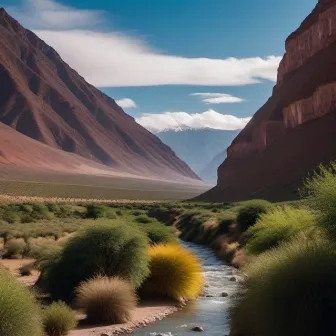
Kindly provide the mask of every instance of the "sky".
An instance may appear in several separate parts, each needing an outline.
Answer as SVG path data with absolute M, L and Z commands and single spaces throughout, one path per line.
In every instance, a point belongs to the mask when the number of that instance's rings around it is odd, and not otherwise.
M 62 58 L 88 81 L 110 96 L 142 125 L 155 133 L 169 129 L 181 130 L 187 128 L 210 128 L 226 130 L 242 129 L 255 112 L 266 102 L 275 84 L 278 65 L 284 53 L 284 42 L 288 35 L 295 30 L 316 4 L 316 0 L 243 0 L 237 1 L 225 0 L 58 0 L 0 0 L 0 4 L 23 25 L 34 32 L 58 51 Z

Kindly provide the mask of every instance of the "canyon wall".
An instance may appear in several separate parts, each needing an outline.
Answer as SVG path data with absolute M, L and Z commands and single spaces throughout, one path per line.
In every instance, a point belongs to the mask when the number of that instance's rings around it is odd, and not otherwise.
M 227 151 L 227 158 L 218 169 L 218 182 L 216 187 L 199 198 L 203 200 L 217 200 L 229 201 L 253 198 L 266 198 L 272 200 L 282 200 L 298 198 L 297 190 L 301 184 L 304 177 L 320 163 L 326 163 L 336 159 L 336 138 L 335 134 L 336 124 L 336 0 L 319 0 L 311 14 L 307 17 L 296 31 L 290 35 L 286 41 L 286 52 L 279 66 L 277 83 L 270 98 L 262 108 L 257 111 L 252 119 L 234 140 Z

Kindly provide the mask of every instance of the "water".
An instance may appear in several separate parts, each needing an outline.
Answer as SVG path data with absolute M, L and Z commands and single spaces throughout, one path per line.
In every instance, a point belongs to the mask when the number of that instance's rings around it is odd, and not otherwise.
M 170 336 L 181 336 L 196 335 L 190 329 L 196 326 L 202 326 L 205 331 L 202 335 L 213 336 L 223 336 L 229 334 L 229 329 L 227 323 L 227 310 L 230 298 L 236 289 L 238 283 L 228 280 L 237 273 L 233 268 L 222 263 L 209 248 L 191 243 L 184 243 L 184 246 L 198 255 L 203 262 L 205 277 L 206 281 L 205 296 L 195 301 L 190 303 L 180 311 L 167 317 L 164 320 L 151 324 L 132 333 L 135 336 L 156 336 L 160 334 L 166 334 Z M 227 293 L 229 297 L 223 297 L 222 293 Z

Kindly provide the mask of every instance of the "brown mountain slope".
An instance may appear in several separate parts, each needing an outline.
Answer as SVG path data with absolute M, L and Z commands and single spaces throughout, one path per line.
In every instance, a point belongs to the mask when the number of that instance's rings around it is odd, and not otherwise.
M 272 96 L 267 102 L 254 116 L 247 126 L 241 132 L 232 143 L 227 152 L 227 158 L 218 170 L 218 185 L 199 199 L 206 200 L 224 200 L 228 201 L 262 197 L 274 200 L 283 200 L 297 197 L 297 189 L 301 182 L 303 177 L 320 163 L 336 159 L 336 4 L 336 0 L 319 0 L 317 6 L 302 24 L 297 31 L 290 35 L 286 42 L 286 51 L 278 71 L 278 81 Z
M 114 171 L 110 168 L 99 163 L 82 157 L 81 156 L 66 152 L 46 145 L 28 137 L 16 131 L 10 127 L 0 122 L 0 170 L 3 174 L 7 170 L 9 173 L 14 167 L 27 168 L 36 171 L 45 171 L 65 173 L 73 172 L 71 173 L 96 174 L 118 176 L 118 172 Z
M 181 180 L 188 178 L 198 179 L 194 172 L 155 136 L 139 125 L 129 116 L 110 98 L 89 84 L 63 61 L 54 49 L 48 46 L 33 33 L 25 29 L 2 9 L 0 9 L 0 80 L 1 84 L 0 107 L 0 121 L 10 126 L 18 131 L 47 145 L 80 155 L 86 158 L 108 165 L 116 170 L 144 176 L 155 176 Z

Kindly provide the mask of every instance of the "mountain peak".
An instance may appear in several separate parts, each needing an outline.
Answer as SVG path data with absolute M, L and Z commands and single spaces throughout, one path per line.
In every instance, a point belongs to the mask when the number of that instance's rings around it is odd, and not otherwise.
M 0 81 L 3 85 L 1 93 L 0 108 L 0 122 L 6 124 L 21 133 L 52 147 L 69 152 L 111 167 L 119 171 L 143 176 L 162 177 L 173 180 L 198 179 L 197 175 L 190 169 L 188 165 L 178 158 L 172 150 L 161 142 L 158 138 L 139 125 L 118 106 L 115 101 L 85 81 L 77 72 L 64 62 L 54 49 L 48 45 L 32 32 L 24 28 L 2 8 L 0 12 Z

